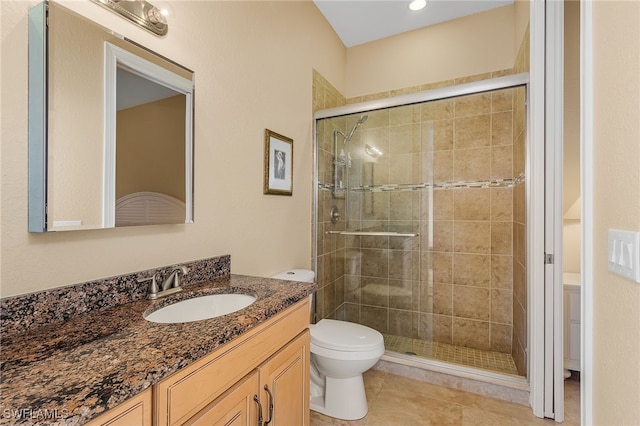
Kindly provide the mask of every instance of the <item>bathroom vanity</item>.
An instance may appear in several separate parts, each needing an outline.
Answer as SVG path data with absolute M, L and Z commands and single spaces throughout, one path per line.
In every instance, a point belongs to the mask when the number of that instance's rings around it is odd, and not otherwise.
M 145 300 L 143 294 L 123 303 L 126 284 L 120 294 L 114 289 L 150 271 L 0 300 L 2 313 L 2 350 L 0 357 L 3 379 L 0 383 L 0 424 L 150 425 L 201 424 L 260 424 L 259 419 L 272 425 L 307 425 L 309 421 L 309 333 L 310 295 L 317 289 L 315 284 L 229 274 L 229 258 L 189 262 L 190 273 L 185 276 L 184 292 L 156 301 Z M 164 324 L 147 321 L 143 315 L 177 301 L 204 295 L 230 293 L 251 294 L 257 298 L 251 305 L 230 314 L 194 322 Z M 70 311 L 88 303 L 96 304 L 95 309 L 82 313 Z M 219 269 L 221 276 L 215 277 L 214 269 Z M 67 303 L 68 307 L 55 306 Z
M 273 425 L 309 425 L 309 332 L 308 328 L 309 306 L 307 298 L 253 329 L 243 334 L 189 366 L 179 371 L 138 395 L 93 420 L 89 425 L 120 425 L 124 426 L 141 425 L 210 425 L 234 423 L 255 425 L 270 420 Z

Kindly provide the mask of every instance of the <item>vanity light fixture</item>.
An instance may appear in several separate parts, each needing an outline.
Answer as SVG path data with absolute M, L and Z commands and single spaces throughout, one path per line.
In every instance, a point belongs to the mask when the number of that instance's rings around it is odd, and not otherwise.
M 426 0 L 414 0 L 409 4 L 409 8 L 413 11 L 418 11 L 422 9 L 426 6 L 427 2 Z
M 168 27 L 166 16 L 167 12 L 151 4 L 144 0 L 91 0 L 94 2 L 128 19 L 137 25 L 157 35 L 162 36 L 167 35 Z

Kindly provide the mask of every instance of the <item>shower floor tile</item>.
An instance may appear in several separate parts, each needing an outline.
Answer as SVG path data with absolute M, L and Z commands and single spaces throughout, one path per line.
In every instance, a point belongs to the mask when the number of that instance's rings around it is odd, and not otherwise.
M 428 341 L 392 335 L 384 334 L 384 341 L 386 350 L 397 353 L 414 355 L 425 358 L 493 371 L 514 375 L 518 375 L 515 364 L 511 355 L 499 352 L 487 351 L 464 347 L 456 346 L 444 343 Z

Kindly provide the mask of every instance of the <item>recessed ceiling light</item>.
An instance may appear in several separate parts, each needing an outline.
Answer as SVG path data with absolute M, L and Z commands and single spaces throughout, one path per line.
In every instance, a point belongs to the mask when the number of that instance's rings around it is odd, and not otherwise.
M 409 8 L 413 11 L 418 11 L 422 9 L 426 6 L 427 3 L 426 0 L 414 0 L 409 4 Z

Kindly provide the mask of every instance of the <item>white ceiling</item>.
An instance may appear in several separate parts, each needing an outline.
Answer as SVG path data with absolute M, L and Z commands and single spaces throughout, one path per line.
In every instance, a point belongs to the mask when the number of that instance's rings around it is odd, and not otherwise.
M 116 110 L 118 111 L 140 105 L 156 101 L 178 95 L 180 93 L 169 88 L 154 82 L 148 79 L 132 73 L 122 68 L 117 67 L 116 104 Z
M 442 22 L 512 4 L 514 0 L 427 0 L 427 7 L 417 12 L 412 12 L 408 6 L 411 0 L 313 0 L 317 6 L 342 40 L 346 47 L 350 47 Z

